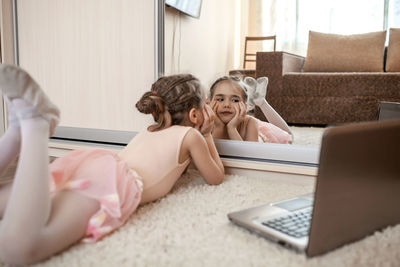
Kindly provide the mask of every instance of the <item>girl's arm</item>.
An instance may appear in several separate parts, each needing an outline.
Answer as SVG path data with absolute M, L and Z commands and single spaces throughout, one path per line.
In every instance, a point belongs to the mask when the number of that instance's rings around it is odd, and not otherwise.
M 239 133 L 237 129 L 238 128 L 232 127 L 227 127 L 227 131 L 229 136 L 229 140 L 234 140 L 243 141 L 243 139 Z
M 217 109 L 217 103 L 216 101 L 212 101 L 210 106 L 214 114 L 214 121 L 212 131 L 212 137 L 215 139 L 223 139 L 226 130 L 226 126 L 220 119 L 216 114 L 217 112 L 216 107 Z
M 189 131 L 185 138 L 189 144 L 189 152 L 192 159 L 195 165 L 207 183 L 213 185 L 217 185 L 223 182 L 224 176 L 224 168 L 221 160 L 217 151 L 212 137 L 210 134 L 203 137 L 199 132 L 194 129 Z
M 200 172 L 203 177 L 208 184 L 216 185 L 221 183 L 224 178 L 224 167 L 215 146 L 211 131 L 213 127 L 214 114 L 210 107 L 206 105 L 203 112 L 204 117 L 204 121 L 200 129 L 200 132 L 194 129 L 189 130 L 189 131 L 185 137 L 183 145 L 187 148 L 190 155 L 195 165 Z
M 248 120 L 247 124 L 246 131 L 245 141 L 251 141 L 258 142 L 259 133 L 258 132 L 258 125 L 256 120 L 251 116 L 246 116 Z
M 221 121 L 221 124 L 219 124 L 215 123 L 215 125 L 212 131 L 212 137 L 216 139 L 223 139 L 224 134 L 226 130 L 225 127 L 225 126 Z
M 246 107 L 244 103 L 240 102 L 238 107 L 234 106 L 236 112 L 234 117 L 227 125 L 227 130 L 229 137 L 230 140 L 236 140 L 243 141 L 242 137 L 238 131 L 238 127 L 242 122 L 243 124 L 246 114 Z

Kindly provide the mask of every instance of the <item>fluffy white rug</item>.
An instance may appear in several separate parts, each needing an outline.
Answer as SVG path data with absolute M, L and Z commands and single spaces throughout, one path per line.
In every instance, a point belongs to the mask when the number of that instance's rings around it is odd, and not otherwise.
M 287 249 L 249 232 L 229 222 L 226 215 L 232 211 L 312 192 L 314 186 L 310 183 L 289 183 L 283 179 L 269 179 L 262 175 L 258 177 L 246 177 L 227 174 L 225 182 L 218 186 L 207 186 L 195 170 L 191 170 L 182 177 L 169 195 L 162 199 L 139 208 L 122 228 L 95 244 L 76 244 L 64 252 L 36 266 L 199 266 L 354 266 L 397 266 L 400 262 L 400 225 L 386 229 L 355 243 L 351 244 L 320 257 L 308 259 L 303 255 Z
M 294 126 L 290 126 L 290 128 L 292 132 L 294 137 L 294 141 L 293 144 L 300 145 L 306 145 L 319 146 L 321 143 L 322 136 L 324 131 L 326 128 L 322 127 L 306 127 Z

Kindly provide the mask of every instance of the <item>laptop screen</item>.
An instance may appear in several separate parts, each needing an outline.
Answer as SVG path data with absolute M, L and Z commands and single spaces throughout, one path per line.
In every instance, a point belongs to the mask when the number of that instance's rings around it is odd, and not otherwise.
M 400 103 L 394 102 L 390 102 L 382 101 L 384 102 L 380 102 L 378 112 L 378 120 L 396 119 L 400 119 Z

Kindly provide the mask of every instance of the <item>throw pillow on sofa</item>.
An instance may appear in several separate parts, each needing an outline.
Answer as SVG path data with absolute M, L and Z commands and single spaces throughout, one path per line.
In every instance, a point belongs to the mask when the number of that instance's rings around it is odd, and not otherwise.
M 400 72 L 400 28 L 391 28 L 390 31 L 389 39 L 389 43 L 387 52 L 386 71 L 389 72 Z
M 386 31 L 373 32 L 363 34 L 347 35 L 329 34 L 310 31 L 307 54 L 302 72 L 383 72 L 383 59 L 386 34 Z

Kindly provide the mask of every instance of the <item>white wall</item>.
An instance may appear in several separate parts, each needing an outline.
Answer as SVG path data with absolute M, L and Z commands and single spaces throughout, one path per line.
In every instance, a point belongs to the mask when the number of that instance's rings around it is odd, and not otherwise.
M 214 80 L 220 76 L 228 74 L 229 70 L 235 69 L 240 66 L 235 66 L 235 36 L 235 14 L 235 9 L 240 2 L 235 0 L 203 0 L 200 19 L 197 19 L 181 14 L 174 9 L 167 7 L 165 17 L 165 64 L 166 74 L 179 73 L 191 73 L 198 77 L 203 83 L 208 88 Z M 174 30 L 175 32 L 175 43 L 174 40 Z

